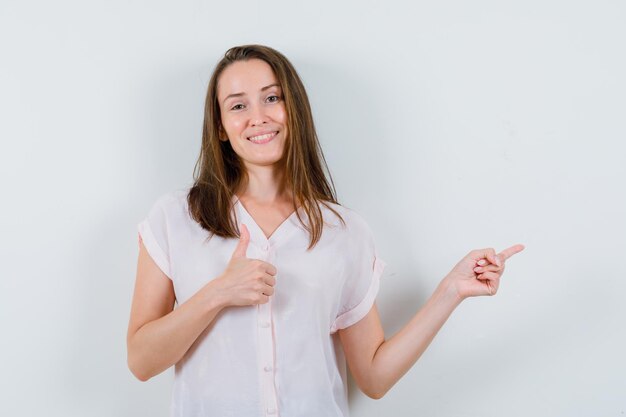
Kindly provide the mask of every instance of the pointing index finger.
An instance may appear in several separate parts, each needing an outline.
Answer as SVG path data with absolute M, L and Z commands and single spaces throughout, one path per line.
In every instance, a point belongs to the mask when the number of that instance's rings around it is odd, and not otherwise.
M 525 247 L 525 246 L 521 244 L 517 244 L 504 250 L 497 255 L 501 258 L 499 259 L 505 260 L 517 253 L 521 252 Z

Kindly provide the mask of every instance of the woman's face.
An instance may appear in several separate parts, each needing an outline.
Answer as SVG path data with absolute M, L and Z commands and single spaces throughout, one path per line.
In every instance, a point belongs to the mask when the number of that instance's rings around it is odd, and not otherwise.
M 249 168 L 253 165 L 263 166 L 272 165 L 282 159 L 287 133 L 287 117 L 281 88 L 272 69 L 265 61 L 258 59 L 251 59 L 247 61 L 237 61 L 228 66 L 219 77 L 217 88 L 217 93 L 221 114 L 221 120 L 224 131 L 234 150 L 243 161 L 244 165 Z

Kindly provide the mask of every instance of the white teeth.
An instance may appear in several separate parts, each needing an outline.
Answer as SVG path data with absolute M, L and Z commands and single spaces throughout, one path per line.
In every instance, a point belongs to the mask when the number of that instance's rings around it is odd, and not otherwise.
M 247 138 L 251 141 L 261 141 L 269 138 L 275 135 L 276 133 L 277 132 L 274 132 L 270 133 L 258 136 Z

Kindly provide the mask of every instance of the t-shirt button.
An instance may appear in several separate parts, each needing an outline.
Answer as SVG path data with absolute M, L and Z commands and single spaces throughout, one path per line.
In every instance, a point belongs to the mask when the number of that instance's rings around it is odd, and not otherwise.
M 266 321 L 264 321 L 260 323 L 260 326 L 264 328 L 268 328 L 270 325 L 270 323 Z
M 263 250 L 265 251 L 269 251 L 269 244 L 265 244 L 264 246 L 263 244 Z
M 264 371 L 268 372 L 272 370 L 272 367 L 268 365 L 267 365 L 263 368 L 264 370 Z
M 272 408 L 268 408 L 267 410 L 268 414 L 274 414 L 276 413 L 276 409 Z

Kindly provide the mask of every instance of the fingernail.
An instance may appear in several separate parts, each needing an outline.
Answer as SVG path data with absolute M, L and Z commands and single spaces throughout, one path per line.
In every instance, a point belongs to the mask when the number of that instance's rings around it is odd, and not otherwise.
M 478 261 L 477 264 L 482 266 L 487 262 L 483 259 L 482 259 Z

